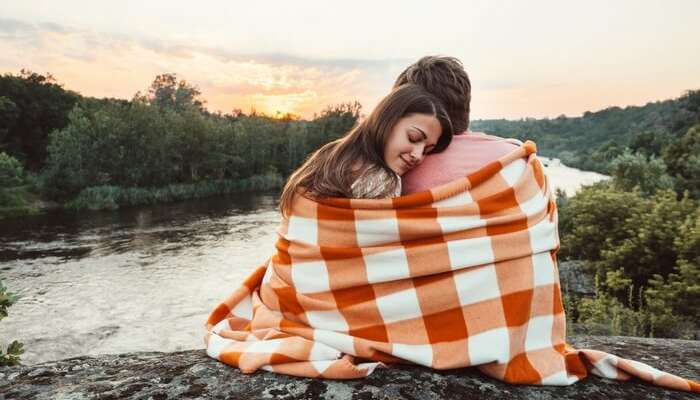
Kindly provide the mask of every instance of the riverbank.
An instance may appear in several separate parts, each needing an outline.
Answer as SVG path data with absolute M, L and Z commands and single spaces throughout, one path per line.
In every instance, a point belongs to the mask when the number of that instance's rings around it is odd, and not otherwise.
M 31 185 L 26 185 L 17 187 L 5 188 L 0 189 L 0 219 L 7 218 L 35 215 L 61 208 L 59 203 L 49 200 L 41 198 L 41 195 L 34 190 Z
M 92 357 L 80 357 L 30 366 L 0 368 L 0 392 L 9 398 L 27 398 L 40 399 L 73 398 L 78 399 L 105 398 L 171 399 L 180 398 L 294 399 L 436 399 L 508 398 L 515 400 L 520 399 L 641 398 L 690 399 L 697 398 L 697 394 L 667 390 L 635 380 L 625 382 L 609 380 L 591 376 L 570 386 L 528 386 L 510 385 L 485 376 L 473 368 L 439 371 L 421 367 L 404 365 L 378 369 L 366 379 L 345 381 L 298 378 L 261 371 L 248 375 L 206 356 L 204 350 L 190 350 L 173 353 L 130 353 Z M 592 348 L 646 363 L 661 370 L 694 380 L 700 380 L 700 342 L 677 340 L 622 337 L 577 336 L 569 338 L 569 343 L 579 348 Z
M 166 186 L 145 188 L 139 187 L 124 187 L 109 185 L 95 186 L 84 189 L 74 198 L 62 204 L 43 198 L 33 184 L 15 188 L 0 189 L 0 219 L 34 215 L 58 209 L 65 209 L 71 211 L 96 210 L 115 210 L 125 207 L 162 204 L 235 193 L 254 192 L 262 192 L 280 189 L 284 184 L 284 178 L 277 173 L 272 172 L 243 179 L 230 180 L 213 180 L 182 184 L 171 184 Z M 568 196 L 572 196 L 584 185 L 588 185 L 610 177 L 593 172 L 577 170 L 563 165 L 559 160 L 541 157 L 547 173 L 555 188 L 563 190 Z
M 124 207 L 151 205 L 203 198 L 234 193 L 251 192 L 261 192 L 279 189 L 284 183 L 283 177 L 276 173 L 269 173 L 261 175 L 255 175 L 248 178 L 235 180 L 216 180 L 185 184 L 173 184 L 162 187 L 147 188 L 133 187 L 126 188 L 117 186 L 107 185 L 85 188 L 75 198 L 62 204 L 43 198 L 36 189 L 29 185 L 4 189 L 0 189 L 0 219 L 35 215 L 58 209 L 65 209 L 71 211 L 96 210 L 114 210 Z

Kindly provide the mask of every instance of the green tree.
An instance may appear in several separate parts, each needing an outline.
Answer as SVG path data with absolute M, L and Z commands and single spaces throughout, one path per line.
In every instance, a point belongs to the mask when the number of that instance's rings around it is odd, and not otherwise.
M 663 158 L 668 167 L 669 173 L 674 177 L 676 185 L 676 189 L 679 193 L 688 190 L 693 198 L 700 198 L 700 124 L 696 124 L 687 130 L 683 136 L 677 141 L 673 142 L 666 147 L 664 151 Z
M 340 137 L 354 127 L 360 116 L 361 106 L 358 101 L 353 103 L 344 103 L 327 107 L 319 115 L 315 115 L 313 120 L 309 123 L 307 128 L 306 153 L 310 153 L 325 144 Z
M 22 165 L 18 160 L 4 152 L 0 152 L 0 187 L 11 187 L 21 185 L 23 182 L 24 173 Z
M 9 98 L 4 96 L 0 96 L 0 148 L 4 147 L 10 136 L 10 132 L 14 130 L 19 116 L 19 111 L 15 103 Z
M 140 100 L 164 109 L 169 109 L 177 111 L 183 111 L 188 108 L 193 108 L 204 112 L 204 101 L 199 98 L 201 94 L 200 90 L 195 86 L 191 85 L 184 80 L 178 80 L 177 75 L 172 73 L 158 74 L 149 87 L 147 95 L 143 95 L 139 92 L 134 97 L 135 100 Z
M 0 146 L 11 155 L 22 161 L 29 170 L 38 171 L 45 163 L 49 133 L 55 129 L 62 129 L 68 123 L 67 115 L 81 96 L 77 93 L 65 90 L 50 74 L 42 75 L 23 69 L 18 77 L 7 73 L 0 77 L 0 119 L 2 120 L 0 136 Z
M 591 154 L 591 160 L 601 165 L 608 165 L 613 160 L 620 155 L 625 151 L 625 147 L 614 141 L 610 140 L 599 147 Z M 580 161 L 576 159 L 576 162 L 580 163 Z M 565 164 L 567 163 L 562 159 Z M 569 165 L 573 164 L 566 164 Z
M 695 202 L 687 197 L 678 200 L 675 193 L 670 190 L 664 190 L 640 203 L 639 212 L 632 212 L 621 224 L 625 234 L 621 239 L 601 249 L 601 261 L 598 265 L 600 274 L 604 275 L 608 272 L 623 268 L 625 277 L 631 278 L 635 291 L 646 285 L 647 281 L 655 274 L 666 276 L 673 271 L 676 265 L 677 253 L 675 242 L 687 216 L 693 213 L 696 207 Z M 606 234 L 602 230 L 598 234 Z
M 689 317 L 696 325 L 700 325 L 700 207 L 693 212 L 689 214 L 679 229 L 679 233 L 674 242 L 674 246 L 678 257 L 674 271 L 665 278 L 658 273 L 650 280 L 650 288 L 646 291 L 647 301 L 656 308 L 659 314 L 670 312 L 675 315 Z
M 160 111 L 155 107 L 138 102 L 126 103 L 115 101 L 107 101 L 98 103 L 82 103 L 73 110 L 69 117 L 70 122 L 67 127 L 51 135 L 48 162 L 43 174 L 49 194 L 59 198 L 72 195 L 86 187 L 110 184 L 125 186 L 156 186 L 176 182 L 181 173 L 183 152 L 187 151 L 182 142 L 181 116 L 170 110 Z
M 662 149 L 667 145 L 669 138 L 665 135 L 650 131 L 645 131 L 647 132 L 638 133 L 630 140 L 629 147 L 634 153 L 640 153 L 646 156 L 653 156 L 657 157 L 661 156 Z
M 582 188 L 577 194 L 566 202 L 566 206 L 560 209 L 560 231 L 562 242 L 560 253 L 562 257 L 567 258 L 586 260 L 594 262 L 601 260 L 603 252 L 616 246 L 630 236 L 625 221 L 637 214 L 644 214 L 648 206 L 639 192 L 623 192 L 615 189 L 612 183 L 607 181 L 602 181 L 593 185 Z
M 648 158 L 643 153 L 636 153 L 632 154 L 629 149 L 611 161 L 610 166 L 611 174 L 614 178 L 615 187 L 624 191 L 629 191 L 638 186 L 644 196 L 652 195 L 658 190 L 672 189 L 674 185 L 673 179 L 666 172 L 666 166 L 663 160 L 652 155 Z

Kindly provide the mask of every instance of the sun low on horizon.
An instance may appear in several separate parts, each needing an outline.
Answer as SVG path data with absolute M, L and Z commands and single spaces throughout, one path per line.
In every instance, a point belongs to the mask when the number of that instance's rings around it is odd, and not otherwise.
M 700 46 L 694 38 L 700 37 L 700 26 L 693 21 L 700 12 L 700 2 L 621 1 L 610 4 L 600 0 L 577 5 L 551 1 L 518 2 L 510 1 L 439 2 L 429 6 L 418 2 L 357 2 L 351 9 L 328 2 L 312 1 L 296 4 L 269 2 L 241 5 L 213 0 L 200 5 L 183 2 L 152 1 L 142 5 L 139 1 L 107 2 L 68 1 L 59 3 L 33 0 L 7 3 L 0 5 L 0 73 L 17 74 L 22 69 L 51 74 L 65 87 L 87 96 L 127 98 L 147 88 L 156 75 L 171 72 L 200 89 L 209 111 L 228 113 L 238 110 L 276 116 L 311 118 L 330 105 L 359 101 L 366 113 L 390 90 L 395 78 L 404 68 L 424 55 L 449 55 L 461 59 L 472 80 L 472 119 L 574 116 L 612 106 L 642 105 L 648 102 L 678 97 L 688 90 L 700 88 Z

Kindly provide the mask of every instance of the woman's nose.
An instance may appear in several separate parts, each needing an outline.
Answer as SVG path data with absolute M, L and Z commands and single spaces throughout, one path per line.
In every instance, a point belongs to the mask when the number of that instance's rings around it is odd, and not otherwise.
M 422 160 L 424 155 L 423 152 L 423 146 L 415 146 L 411 152 L 411 158 L 414 163 L 420 163 Z

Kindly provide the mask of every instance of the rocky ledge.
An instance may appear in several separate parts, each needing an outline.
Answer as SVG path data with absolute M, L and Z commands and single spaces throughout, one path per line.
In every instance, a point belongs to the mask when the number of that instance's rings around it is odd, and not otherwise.
M 649 398 L 670 399 L 699 399 L 697 394 L 665 390 L 637 381 L 620 382 L 591 377 L 567 387 L 518 386 L 505 384 L 485 376 L 473 368 L 445 371 L 437 371 L 415 366 L 396 366 L 386 369 L 379 369 L 365 380 L 337 381 L 296 378 L 264 372 L 247 375 L 207 357 L 202 349 L 172 353 L 136 353 L 74 358 L 28 366 L 0 368 L 0 399 L 117 399 L 126 398 L 149 399 L 201 398 L 232 399 L 450 399 L 498 398 L 519 399 L 645 399 Z M 647 363 L 660 369 L 691 379 L 700 380 L 700 341 L 695 341 L 614 337 L 579 336 L 570 338 L 570 343 L 579 348 L 594 348 Z

